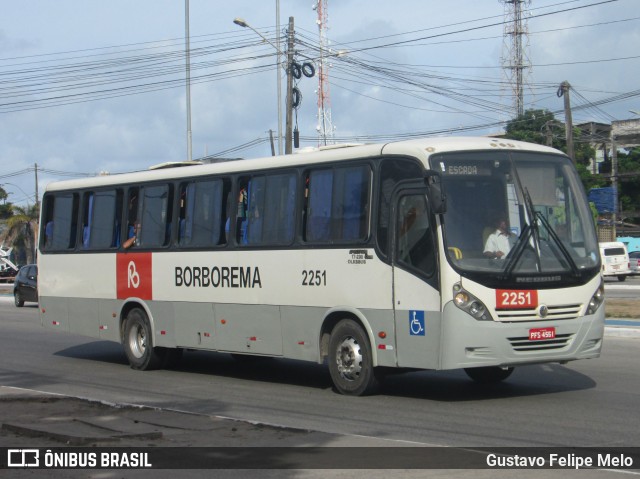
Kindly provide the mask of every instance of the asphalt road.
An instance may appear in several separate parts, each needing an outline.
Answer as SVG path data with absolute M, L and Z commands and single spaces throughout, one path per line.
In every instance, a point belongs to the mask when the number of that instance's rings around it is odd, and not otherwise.
M 360 398 L 342 396 L 333 392 L 326 367 L 310 363 L 276 359 L 244 364 L 235 362 L 228 354 L 188 352 L 177 370 L 138 372 L 129 368 L 121 346 L 116 343 L 43 330 L 40 326 L 35 305 L 17 309 L 7 297 L 0 299 L 0 385 L 32 389 L 119 403 L 139 404 L 333 433 L 352 434 L 432 445 L 479 446 L 640 446 L 640 416 L 636 413 L 640 400 L 640 338 L 607 337 L 602 358 L 574 363 L 530 366 L 517 369 L 507 382 L 491 387 L 481 387 L 470 381 L 463 372 L 419 372 L 399 375 L 388 378 L 380 395 Z
M 620 281 L 615 278 L 605 278 L 605 293 L 607 298 L 620 299 L 640 299 L 640 275 L 628 276 L 624 281 Z M 639 315 L 640 317 L 640 310 Z

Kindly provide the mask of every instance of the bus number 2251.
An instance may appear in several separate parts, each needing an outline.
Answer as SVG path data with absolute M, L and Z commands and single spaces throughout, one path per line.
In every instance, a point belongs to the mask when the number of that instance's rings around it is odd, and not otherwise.
M 326 270 L 302 270 L 302 286 L 326 286 Z

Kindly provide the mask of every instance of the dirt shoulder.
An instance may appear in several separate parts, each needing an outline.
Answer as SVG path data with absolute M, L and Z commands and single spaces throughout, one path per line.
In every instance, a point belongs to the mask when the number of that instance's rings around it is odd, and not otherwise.
M 640 318 L 640 299 L 621 299 L 617 298 L 615 299 L 606 299 L 605 306 L 605 313 L 607 318 Z

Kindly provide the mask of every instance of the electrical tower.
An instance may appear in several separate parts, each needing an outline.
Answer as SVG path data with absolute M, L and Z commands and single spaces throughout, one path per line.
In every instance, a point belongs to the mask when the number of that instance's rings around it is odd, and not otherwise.
M 528 57 L 529 41 L 526 13 L 532 0 L 500 0 L 504 5 L 504 22 L 502 66 L 507 82 L 511 88 L 511 92 L 513 100 L 513 111 L 518 117 L 524 114 L 524 88 L 529 76 L 531 65 Z
M 334 144 L 334 131 L 331 116 L 330 97 L 328 75 L 329 66 L 328 57 L 329 52 L 327 34 L 327 25 L 328 19 L 327 0 L 318 0 L 313 8 L 317 11 L 317 22 L 319 30 L 319 40 L 320 56 L 318 68 L 318 72 L 319 84 L 317 93 L 318 95 L 318 146 Z

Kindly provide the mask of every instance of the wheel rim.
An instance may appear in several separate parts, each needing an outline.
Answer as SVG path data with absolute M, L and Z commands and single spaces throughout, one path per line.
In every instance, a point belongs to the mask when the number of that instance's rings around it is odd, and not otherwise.
M 147 338 L 145 330 L 142 326 L 136 325 L 131 328 L 129 335 L 129 348 L 130 350 L 136 358 L 141 358 L 144 356 L 147 346 Z
M 362 366 L 363 358 L 361 352 L 361 348 L 357 341 L 352 336 L 344 339 L 337 349 L 336 354 L 336 362 L 338 371 L 343 378 L 348 381 L 354 381 L 358 379 L 362 371 Z

